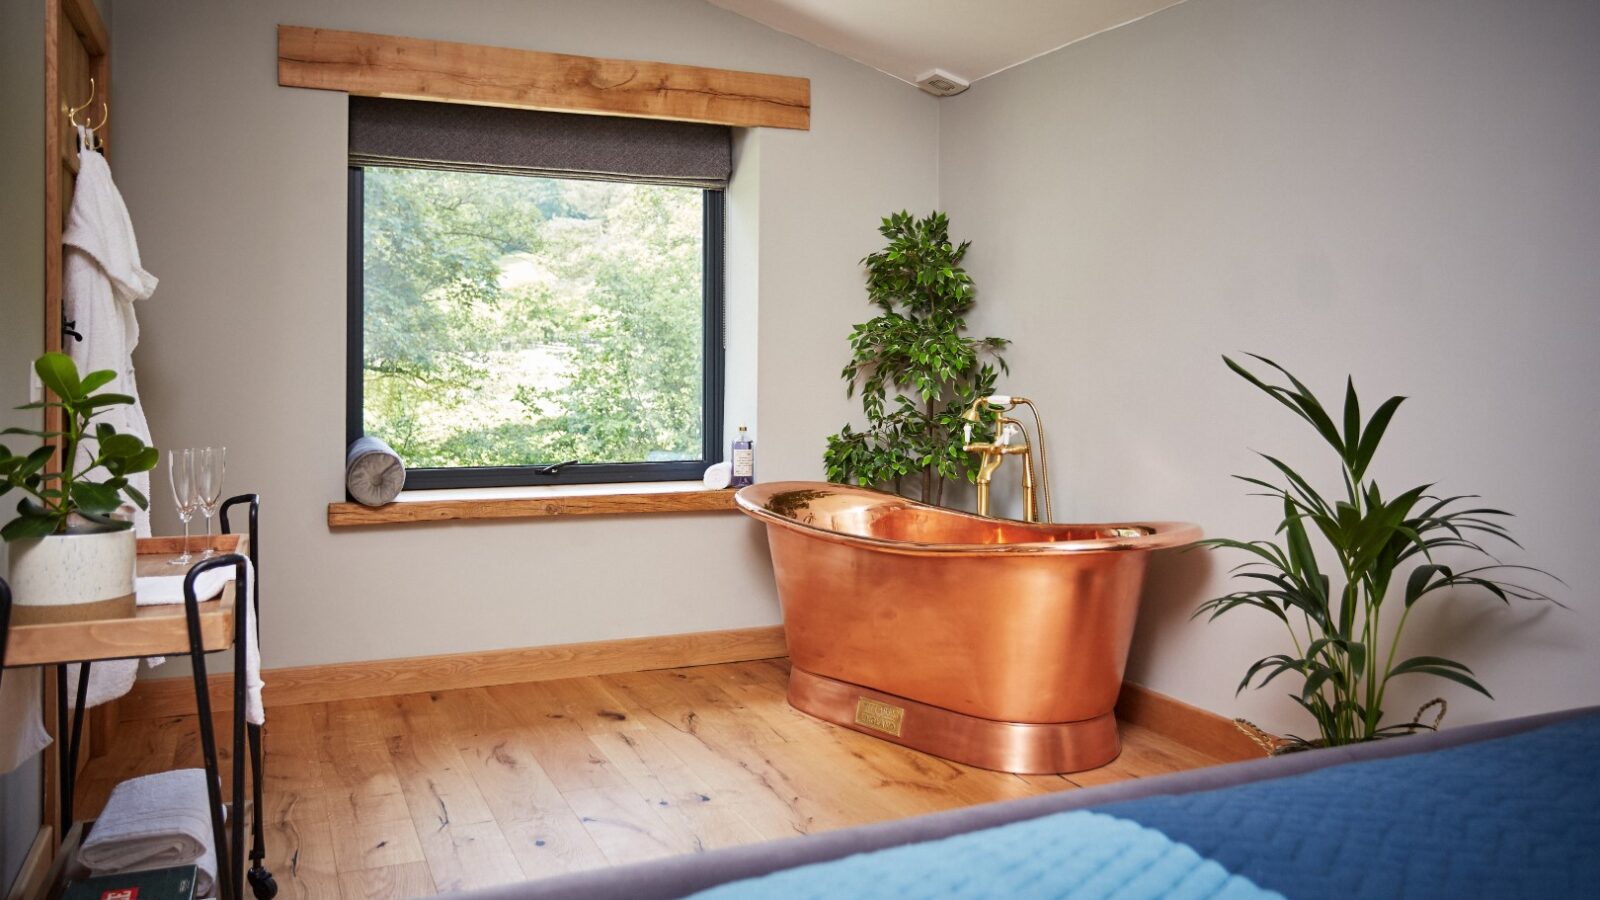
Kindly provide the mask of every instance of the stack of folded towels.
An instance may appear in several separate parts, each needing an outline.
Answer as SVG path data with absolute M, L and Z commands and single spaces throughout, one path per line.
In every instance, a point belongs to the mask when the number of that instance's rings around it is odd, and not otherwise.
M 195 897 L 214 897 L 217 862 L 204 769 L 181 769 L 135 778 L 120 783 L 114 790 L 79 853 L 79 860 L 96 876 L 194 864 L 197 868 Z

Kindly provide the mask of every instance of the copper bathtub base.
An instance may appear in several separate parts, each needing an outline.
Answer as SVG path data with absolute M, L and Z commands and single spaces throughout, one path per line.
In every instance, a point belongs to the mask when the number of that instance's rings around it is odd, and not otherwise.
M 1022 774 L 1060 774 L 1096 768 L 1114 760 L 1120 752 L 1120 741 L 1113 713 L 1081 721 L 1043 724 L 1004 722 L 967 715 L 808 672 L 797 667 L 791 669 L 787 699 L 793 707 L 826 721 L 953 761 L 993 770 Z

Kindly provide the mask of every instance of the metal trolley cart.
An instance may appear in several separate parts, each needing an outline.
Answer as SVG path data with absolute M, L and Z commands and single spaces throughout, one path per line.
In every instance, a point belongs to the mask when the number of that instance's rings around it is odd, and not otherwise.
M 214 545 L 224 552 L 191 566 L 185 578 L 183 605 L 140 607 L 132 618 L 10 626 L 12 603 L 9 588 L 0 580 L 0 669 L 44 665 L 56 666 L 60 807 L 63 842 L 73 823 L 73 798 L 91 663 L 99 661 L 187 654 L 192 664 L 196 705 L 217 859 L 217 880 L 220 900 L 242 900 L 247 881 L 256 900 L 272 900 L 278 888 L 263 862 L 265 855 L 262 821 L 262 728 L 245 722 L 246 654 L 243 644 L 251 616 L 259 618 L 259 496 L 250 494 L 232 497 L 221 506 L 221 536 Z M 234 649 L 231 787 L 235 813 L 225 826 L 221 793 L 221 776 L 205 660 L 206 654 Z M 178 538 L 152 538 L 139 540 L 139 570 L 148 574 L 158 573 L 178 548 Z M 235 578 L 215 600 L 200 601 L 196 595 L 197 579 L 203 572 L 232 566 Z M 251 830 L 248 872 L 241 799 L 244 795 L 245 754 L 248 749 L 252 779 Z M 242 536 L 230 530 L 230 508 L 248 505 L 248 531 Z M 69 716 L 68 668 L 78 665 L 77 701 Z M 256 576 L 248 580 L 250 597 L 240 597 L 238 586 L 247 583 L 247 559 Z M 63 871 L 68 859 L 57 862 Z

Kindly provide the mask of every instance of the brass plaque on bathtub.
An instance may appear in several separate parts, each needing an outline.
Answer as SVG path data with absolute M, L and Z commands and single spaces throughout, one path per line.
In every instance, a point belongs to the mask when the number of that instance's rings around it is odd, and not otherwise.
M 901 734 L 905 709 L 863 696 L 858 699 L 854 720 L 858 725 L 899 737 Z

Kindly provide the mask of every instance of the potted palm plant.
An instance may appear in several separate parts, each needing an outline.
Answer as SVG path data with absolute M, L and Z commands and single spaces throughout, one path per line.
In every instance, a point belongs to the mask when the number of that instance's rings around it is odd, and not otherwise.
M 12 621 L 18 624 L 110 618 L 133 612 L 136 541 L 131 522 L 112 517 L 126 500 L 146 509 L 148 500 L 129 483 L 128 476 L 155 468 L 159 452 L 134 435 L 118 433 L 111 425 L 93 420 L 110 407 L 135 402 L 131 396 L 99 390 L 115 379 L 114 371 L 95 371 L 81 377 L 69 356 L 52 352 L 37 359 L 33 368 L 55 399 L 17 407 L 24 410 L 55 408 L 62 410 L 62 431 L 56 432 L 11 427 L 0 434 L 31 436 L 44 443 L 23 455 L 0 444 L 0 496 L 15 490 L 25 494 L 18 504 L 16 517 L 0 529 L 0 536 L 9 546 L 9 579 L 13 593 Z M 49 470 L 56 458 L 61 460 L 60 471 Z M 59 439 L 60 457 L 49 440 Z
M 1381 441 L 1404 397 L 1390 397 L 1364 421 L 1353 381 L 1348 379 L 1340 424 L 1300 380 L 1268 358 L 1251 355 L 1288 382 L 1271 383 L 1226 356 L 1227 367 L 1309 423 L 1338 454 L 1343 496 L 1326 497 L 1295 469 L 1273 456 L 1262 454 L 1282 482 L 1236 475 L 1282 507 L 1283 517 L 1272 540 L 1210 539 L 1201 545 L 1241 552 L 1251 557 L 1233 571 L 1245 588 L 1203 603 L 1195 614 L 1216 617 L 1248 607 L 1278 618 L 1287 631 L 1294 651 L 1262 657 L 1249 667 L 1237 689 L 1261 688 L 1289 672 L 1301 683 L 1290 697 L 1315 719 L 1317 738 L 1292 736 L 1277 742 L 1277 751 L 1369 741 L 1435 727 L 1419 720 L 1385 725 L 1389 685 L 1404 675 L 1442 678 L 1492 697 L 1467 665 L 1442 656 L 1422 655 L 1397 660 L 1399 640 L 1414 607 L 1461 589 L 1480 589 L 1508 604 L 1512 598 L 1555 602 L 1546 594 L 1501 580 L 1506 571 L 1542 572 L 1531 567 L 1501 564 L 1478 542 L 1485 537 L 1517 544 L 1504 524 L 1509 512 L 1470 504 L 1476 495 L 1435 496 L 1429 483 L 1390 496 L 1368 474 Z M 1381 617 L 1385 603 L 1403 603 L 1397 617 Z M 1483 563 L 1461 567 L 1453 561 L 1465 556 Z

